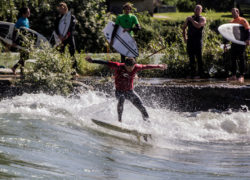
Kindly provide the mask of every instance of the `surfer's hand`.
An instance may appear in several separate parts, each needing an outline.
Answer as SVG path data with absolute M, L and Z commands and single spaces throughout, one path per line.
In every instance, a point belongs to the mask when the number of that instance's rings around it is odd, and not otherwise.
M 129 32 L 131 30 L 129 29 L 124 29 L 123 32 Z
M 228 51 L 227 50 L 227 46 L 228 45 L 224 44 L 224 52 Z
M 246 43 L 247 47 L 248 46 L 250 45 L 250 40 L 247 40 Z
M 110 44 L 110 46 L 113 46 L 114 41 L 115 40 L 111 39 Z
M 187 18 L 188 21 L 192 21 L 193 19 L 191 16 Z
M 64 37 L 60 35 L 59 34 L 59 38 L 61 42 L 64 41 Z
M 69 35 L 66 35 L 63 39 L 62 41 L 64 41 L 68 39 L 69 37 Z
M 84 59 L 90 63 L 92 63 L 92 58 L 89 56 L 88 56 Z
M 163 70 L 167 69 L 167 65 L 166 64 L 162 64 L 160 65 L 159 65 L 161 70 Z
M 184 37 L 184 42 L 187 43 L 187 37 Z

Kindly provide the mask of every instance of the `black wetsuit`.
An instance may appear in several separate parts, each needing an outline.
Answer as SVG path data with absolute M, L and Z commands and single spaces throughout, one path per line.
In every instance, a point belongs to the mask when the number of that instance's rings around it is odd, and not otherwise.
M 62 42 L 62 45 L 60 51 L 63 52 L 65 51 L 65 48 L 68 44 L 69 48 L 69 51 L 71 56 L 74 57 L 75 51 L 76 49 L 74 36 L 76 23 L 76 19 L 74 15 L 71 15 L 71 21 L 67 34 L 69 37 L 65 40 Z M 55 24 L 55 31 L 58 36 L 60 35 L 59 30 L 59 25 L 60 21 L 63 16 L 64 15 L 61 15 L 56 19 Z M 77 67 L 77 62 L 75 58 L 73 58 L 73 68 L 76 69 Z
M 149 117 L 149 116 L 145 107 L 141 99 L 137 93 L 133 90 L 127 91 L 122 91 L 116 90 L 115 94 L 118 101 L 118 105 L 117 108 L 119 119 L 121 119 L 123 111 L 124 103 L 126 99 L 130 101 L 141 113 L 143 118 L 143 120 L 147 121 Z
M 231 49 L 231 69 L 233 77 L 235 74 L 236 76 L 237 68 L 237 60 L 239 60 L 239 67 L 240 75 L 243 77 L 246 71 L 246 54 L 245 49 L 246 51 L 246 45 L 241 45 L 233 43 L 232 42 Z M 243 38 L 245 40 L 250 40 L 250 29 L 245 31 L 247 32 Z M 224 43 L 225 45 L 225 42 Z
M 202 39 L 203 31 L 203 27 L 199 28 L 194 27 L 194 25 L 189 21 L 187 25 L 188 25 L 188 34 L 187 47 L 187 51 L 190 61 L 190 72 L 191 76 L 195 76 L 196 72 L 195 59 L 196 57 L 198 65 L 198 70 L 199 76 L 203 76 L 204 75 L 203 66 L 202 55 L 203 37 Z M 193 19 L 197 22 L 199 22 L 202 16 L 192 16 Z
M 231 49 L 231 68 L 232 76 L 235 76 L 237 71 L 237 60 L 239 60 L 239 67 L 240 75 L 243 76 L 244 76 L 246 69 L 246 58 L 245 58 L 246 56 L 245 51 L 246 47 L 245 45 L 241 45 L 233 43 L 232 42 Z

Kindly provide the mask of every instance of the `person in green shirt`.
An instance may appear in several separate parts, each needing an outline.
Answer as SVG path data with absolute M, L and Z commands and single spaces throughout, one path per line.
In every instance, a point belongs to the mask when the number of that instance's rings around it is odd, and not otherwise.
M 120 27 L 124 28 L 124 32 L 129 32 L 132 37 L 134 36 L 134 32 L 136 32 L 141 29 L 139 22 L 136 16 L 132 14 L 131 13 L 133 6 L 131 3 L 127 3 L 123 5 L 123 8 L 124 14 L 119 15 L 116 20 L 114 30 L 113 30 L 110 44 L 112 47 L 114 38 L 119 26 L 122 26 Z M 126 57 L 122 55 L 121 56 L 121 60 L 122 64 L 124 62 Z

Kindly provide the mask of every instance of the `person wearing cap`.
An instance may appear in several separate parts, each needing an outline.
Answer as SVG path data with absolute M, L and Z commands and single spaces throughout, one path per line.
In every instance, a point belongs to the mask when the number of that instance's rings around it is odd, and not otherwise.
M 131 13 L 133 6 L 131 3 L 127 3 L 123 5 L 123 10 L 124 14 L 118 16 L 115 22 L 115 26 L 113 31 L 112 33 L 110 45 L 112 46 L 114 41 L 115 33 L 116 35 L 119 26 L 122 26 L 120 27 L 124 28 L 124 32 L 129 32 L 132 37 L 134 36 L 134 32 L 136 32 L 141 29 L 139 22 L 136 16 Z M 125 56 L 121 54 L 121 62 L 123 63 L 125 59 Z
M 126 99 L 130 101 L 142 114 L 143 120 L 148 121 L 149 116 L 145 107 L 141 99 L 138 94 L 134 91 L 133 82 L 135 78 L 137 72 L 140 71 L 147 69 L 166 69 L 166 65 L 165 64 L 159 65 L 148 65 L 136 64 L 136 62 L 134 58 L 126 58 L 124 62 L 124 63 L 113 62 L 109 61 L 98 60 L 94 60 L 90 57 L 86 57 L 86 61 L 93 63 L 106 65 L 115 70 L 115 84 L 116 92 L 115 90 L 116 97 L 118 100 L 118 104 L 117 108 L 118 114 L 118 121 L 122 123 L 122 116 L 124 103 Z
M 248 22 L 245 18 L 241 17 L 240 18 L 240 14 L 239 9 L 235 8 L 232 8 L 232 13 L 233 19 L 231 22 L 231 23 L 235 23 L 243 25 L 244 28 L 246 33 L 245 38 L 246 45 L 241 45 L 233 43 L 232 42 L 231 49 L 231 68 L 232 76 L 228 78 L 227 77 L 227 81 L 236 81 L 238 80 L 240 83 L 244 83 L 244 76 L 246 69 L 246 58 L 245 52 L 247 44 L 248 45 L 250 45 L 250 27 Z M 237 68 L 237 60 L 239 60 L 239 65 L 240 77 L 237 79 L 236 74 Z M 225 48 L 225 45 L 224 46 Z
M 54 25 L 55 27 L 55 32 L 61 41 L 60 51 L 63 53 L 65 51 L 65 47 L 68 45 L 70 54 L 73 58 L 73 64 L 72 66 L 74 70 L 75 68 L 75 73 L 74 73 L 76 76 L 77 66 L 77 62 L 75 57 L 74 56 L 76 48 L 75 46 L 74 31 L 75 33 L 76 20 L 75 16 L 71 14 L 71 21 L 68 30 L 67 34 L 64 36 L 63 36 L 60 28 L 59 27 L 60 22 L 64 20 L 69 12 L 67 4 L 63 2 L 60 2 L 58 8 L 59 16 L 57 17 Z

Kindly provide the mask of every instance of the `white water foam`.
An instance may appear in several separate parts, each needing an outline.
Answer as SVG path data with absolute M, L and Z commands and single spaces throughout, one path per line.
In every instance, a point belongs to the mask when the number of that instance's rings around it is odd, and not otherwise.
M 21 96 L 17 96 L 12 99 L 8 99 L 0 101 L 0 114 L 19 114 L 23 119 L 36 118 L 41 119 L 46 121 L 53 117 L 53 123 L 57 123 L 62 125 L 66 125 L 69 123 L 79 126 L 96 129 L 100 128 L 91 122 L 92 118 L 109 122 L 110 123 L 131 129 L 135 129 L 142 132 L 147 132 L 152 134 L 154 138 L 154 142 L 153 145 L 164 147 L 168 146 L 170 141 L 210 142 L 237 143 L 250 143 L 250 112 L 226 112 L 222 113 L 210 112 L 181 113 L 163 109 L 146 108 L 148 109 L 151 121 L 150 125 L 145 124 L 142 119 L 141 115 L 137 109 L 129 102 L 125 102 L 123 121 L 122 125 L 117 121 L 116 102 L 115 98 L 106 98 L 106 96 L 97 92 L 90 92 L 78 96 L 80 98 L 68 98 L 60 96 L 52 96 L 44 94 L 25 94 Z M 122 134 L 106 130 L 109 133 L 116 136 L 122 136 Z

